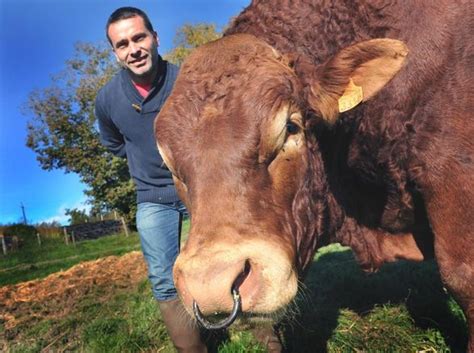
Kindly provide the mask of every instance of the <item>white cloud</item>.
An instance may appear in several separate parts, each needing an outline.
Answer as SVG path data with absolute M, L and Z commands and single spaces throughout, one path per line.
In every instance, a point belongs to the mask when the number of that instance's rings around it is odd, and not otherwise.
M 66 209 L 72 209 L 85 210 L 88 214 L 91 208 L 91 206 L 90 205 L 86 203 L 86 199 L 84 196 L 82 199 L 78 201 L 73 204 L 62 204 L 59 208 L 55 215 L 46 219 L 41 219 L 43 220 L 38 221 L 38 223 L 47 222 L 47 223 L 56 222 L 60 223 L 62 225 L 67 225 L 69 222 L 69 216 L 66 215 Z

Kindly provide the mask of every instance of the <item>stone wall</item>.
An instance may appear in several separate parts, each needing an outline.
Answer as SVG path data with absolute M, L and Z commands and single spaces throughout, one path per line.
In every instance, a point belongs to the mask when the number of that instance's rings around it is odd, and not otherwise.
M 125 229 L 125 223 L 121 220 L 103 220 L 105 221 L 94 222 L 68 226 L 64 227 L 65 233 L 66 231 L 70 238 L 74 234 L 74 240 L 77 241 L 95 239 L 108 235 L 125 232 L 128 236 L 128 230 Z

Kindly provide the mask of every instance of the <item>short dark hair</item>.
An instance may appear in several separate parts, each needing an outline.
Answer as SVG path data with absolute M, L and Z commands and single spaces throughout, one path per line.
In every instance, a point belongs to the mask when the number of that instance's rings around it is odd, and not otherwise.
M 105 30 L 106 30 L 106 36 L 112 46 L 112 42 L 108 34 L 108 30 L 111 24 L 119 21 L 137 16 L 141 17 L 143 19 L 145 26 L 150 32 L 154 33 L 153 27 L 146 13 L 139 9 L 134 7 L 122 7 L 117 9 L 112 13 L 108 19 Z

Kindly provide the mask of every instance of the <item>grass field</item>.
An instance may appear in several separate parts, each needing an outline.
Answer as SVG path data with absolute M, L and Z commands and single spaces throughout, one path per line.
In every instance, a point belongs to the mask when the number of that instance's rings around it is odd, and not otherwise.
M 93 241 L 77 242 L 76 246 L 70 245 L 66 245 L 60 238 L 52 239 L 43 239 L 41 247 L 34 241 L 30 241 L 26 242 L 20 251 L 12 253 L 7 256 L 0 256 L 0 285 L 12 284 L 33 279 L 42 278 L 50 274 L 70 267 L 81 262 L 112 255 L 121 255 L 140 248 L 138 237 L 134 236 L 127 237 L 123 236 L 109 236 Z
M 75 246 L 71 244 L 67 246 L 64 242 L 62 236 L 52 237 L 43 239 L 40 247 L 38 244 L 36 238 L 26 239 L 20 251 L 14 252 L 6 256 L 0 255 L 0 286 L 8 284 L 13 284 L 29 280 L 43 278 L 52 273 L 66 269 L 81 262 L 100 258 L 113 255 L 121 255 L 131 251 L 140 249 L 140 244 L 136 233 L 132 233 L 132 236 L 126 237 L 122 234 L 105 237 L 92 241 L 77 242 Z M 185 236 L 189 229 L 189 222 L 187 219 L 183 224 L 182 230 Z
M 319 250 L 295 306 L 298 313 L 282 323 L 282 331 L 287 346 L 295 353 L 313 352 L 464 352 L 467 333 L 465 319 L 459 307 L 442 287 L 435 262 L 415 263 L 402 262 L 386 265 L 376 274 L 366 275 L 357 266 L 350 250 L 335 244 Z M 144 273 L 131 285 L 122 284 L 103 286 L 93 286 L 73 299 L 66 314 L 61 315 L 61 302 L 30 303 L 29 312 L 28 319 L 20 320 L 12 327 L 5 327 L 0 318 L 0 348 L 10 352 L 173 352 Z M 4 283 L 15 283 L 32 276 L 44 277 L 46 274 L 82 261 L 112 254 L 120 254 L 138 248 L 137 235 L 129 237 L 115 236 L 77 244 L 76 249 L 54 249 L 20 256 L 15 260 L 1 260 L 0 280 Z M 236 325 L 230 331 L 212 339 L 221 353 L 265 352 L 255 342 L 250 332 Z M 137 262 L 117 267 L 122 272 Z M 87 278 L 85 266 L 80 273 Z M 29 271 L 21 267 L 30 266 Z

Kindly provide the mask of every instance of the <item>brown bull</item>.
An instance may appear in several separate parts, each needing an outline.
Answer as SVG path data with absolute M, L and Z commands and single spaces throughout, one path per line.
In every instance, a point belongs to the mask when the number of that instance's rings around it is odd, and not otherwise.
M 195 50 L 182 67 L 173 92 L 156 121 L 156 135 L 161 154 L 174 175 L 177 187 L 192 217 L 189 239 L 175 265 L 174 274 L 179 293 L 190 313 L 194 300 L 203 313 L 229 312 L 233 305 L 231 288 L 239 288 L 243 311 L 258 316 L 278 312 L 290 303 L 297 293 L 299 280 L 304 274 L 317 248 L 332 241 L 350 245 L 364 269 L 375 269 L 385 262 L 400 259 L 422 260 L 434 252 L 443 282 L 459 302 L 468 319 L 470 339 L 468 349 L 474 352 L 474 163 L 473 81 L 474 73 L 473 7 L 471 1 L 359 1 L 255 1 L 237 17 L 223 38 Z

